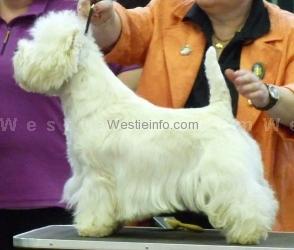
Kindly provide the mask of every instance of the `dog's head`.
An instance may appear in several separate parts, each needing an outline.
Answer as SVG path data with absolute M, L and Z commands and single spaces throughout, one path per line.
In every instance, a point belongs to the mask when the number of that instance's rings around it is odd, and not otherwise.
M 64 11 L 56 13 L 52 12 L 45 16 L 38 19 L 31 31 L 32 40 L 23 39 L 19 41 L 17 50 L 14 56 L 13 61 L 15 73 L 15 78 L 22 88 L 31 92 L 43 93 L 50 94 L 57 93 L 64 83 L 74 75 L 78 69 L 79 53 L 83 43 L 82 24 L 74 12 L 70 11 Z

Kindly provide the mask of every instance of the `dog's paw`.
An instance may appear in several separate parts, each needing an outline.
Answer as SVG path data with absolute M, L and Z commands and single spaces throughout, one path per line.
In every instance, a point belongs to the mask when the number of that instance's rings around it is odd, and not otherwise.
M 86 237 L 105 237 L 111 235 L 116 229 L 116 227 L 108 226 L 102 226 L 98 227 L 93 225 L 89 226 L 80 226 L 76 225 L 76 226 L 79 236 Z
M 262 241 L 266 239 L 268 235 L 268 231 L 266 230 L 262 231 L 248 232 L 233 232 L 229 233 L 226 235 L 226 239 L 229 244 L 233 244 L 250 245 L 255 245 L 260 243 L 260 241 Z

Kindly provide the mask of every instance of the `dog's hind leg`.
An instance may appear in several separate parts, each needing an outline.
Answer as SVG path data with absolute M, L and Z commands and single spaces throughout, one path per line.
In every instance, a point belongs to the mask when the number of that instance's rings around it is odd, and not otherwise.
M 101 176 L 93 172 L 85 177 L 82 186 L 80 190 L 79 199 L 76 207 L 75 214 L 75 221 L 76 227 L 78 231 L 81 236 L 102 237 L 109 235 L 114 231 L 115 231 L 118 226 L 116 218 L 116 212 L 117 202 L 114 183 L 108 176 Z
M 197 198 L 197 204 L 201 211 L 205 212 L 208 216 L 209 220 L 214 227 L 222 230 L 226 236 L 228 243 L 251 244 L 255 244 L 264 239 L 271 228 L 275 217 L 276 205 L 275 199 L 271 190 L 266 184 L 260 183 L 255 175 L 250 168 L 250 162 L 253 163 L 251 159 L 241 161 L 242 155 L 239 160 L 230 158 L 223 158 L 221 162 L 214 162 L 208 159 L 200 174 L 200 180 L 198 185 L 196 194 Z

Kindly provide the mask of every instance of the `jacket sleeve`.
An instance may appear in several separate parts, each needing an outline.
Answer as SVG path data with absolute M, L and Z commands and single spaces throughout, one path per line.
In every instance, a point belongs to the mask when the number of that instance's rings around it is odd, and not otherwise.
M 112 63 L 118 63 L 124 65 L 138 64 L 143 65 L 152 36 L 154 27 L 154 10 L 158 4 L 159 0 L 152 0 L 145 8 L 126 9 L 117 3 L 114 3 L 115 10 L 119 15 L 121 19 L 122 25 L 122 30 L 119 39 L 114 47 L 111 52 L 106 55 L 106 61 Z

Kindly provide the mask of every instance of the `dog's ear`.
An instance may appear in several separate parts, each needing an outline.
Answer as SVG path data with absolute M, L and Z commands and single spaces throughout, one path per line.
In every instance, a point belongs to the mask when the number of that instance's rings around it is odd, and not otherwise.
M 78 70 L 79 57 L 80 49 L 82 45 L 83 36 L 78 19 L 75 15 L 69 12 L 63 12 L 59 13 L 53 13 L 38 20 L 31 32 L 33 40 L 19 40 L 18 49 L 15 54 L 13 60 L 16 81 L 19 82 L 20 86 L 25 89 L 32 92 L 51 94 L 56 94 L 63 84 L 73 76 Z

